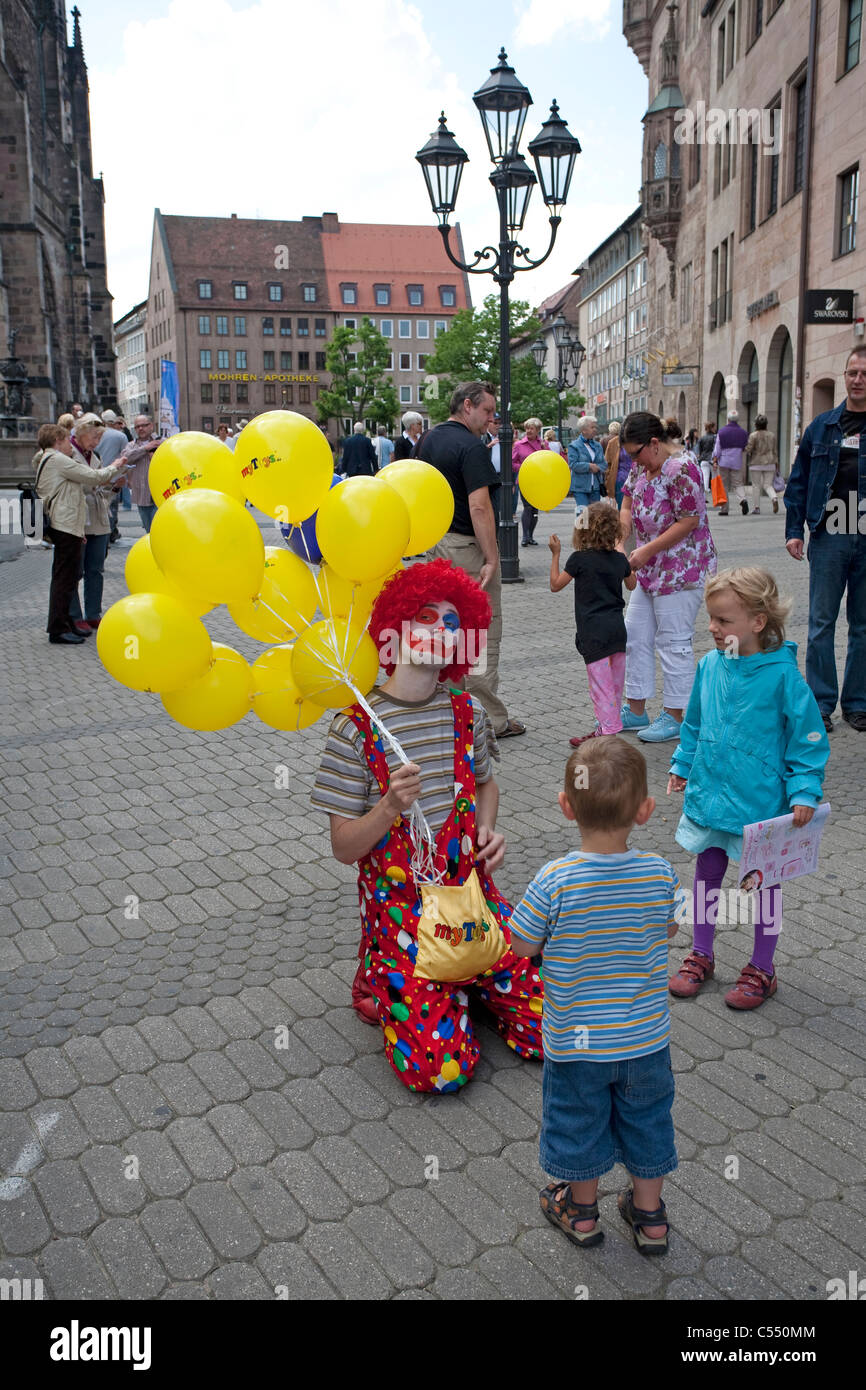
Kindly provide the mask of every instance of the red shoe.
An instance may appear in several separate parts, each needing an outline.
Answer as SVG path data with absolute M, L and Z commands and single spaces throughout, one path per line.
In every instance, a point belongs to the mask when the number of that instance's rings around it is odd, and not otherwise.
M 81 620 L 74 620 L 71 625 L 71 629 L 79 635 L 83 637 L 87 637 L 91 635 L 91 628 L 88 622 Z
M 714 961 L 694 951 L 688 954 L 679 970 L 669 981 L 669 990 L 675 997 L 688 998 L 696 996 L 705 982 L 714 975 Z
M 352 986 L 352 1006 L 360 1020 L 373 1026 L 379 1025 L 378 1012 L 376 999 L 366 982 L 364 963 L 360 962 Z
M 583 735 L 571 737 L 569 740 L 571 747 L 578 747 L 585 741 L 603 736 L 597 727 L 590 733 Z
M 777 992 L 777 978 L 775 972 L 768 974 L 749 962 L 743 969 L 735 987 L 725 995 L 725 1002 L 728 1007 L 739 1010 L 750 1010 L 756 1008 Z
M 98 619 L 85 619 L 86 624 L 91 631 L 96 631 L 100 625 L 101 619 L 97 618 Z

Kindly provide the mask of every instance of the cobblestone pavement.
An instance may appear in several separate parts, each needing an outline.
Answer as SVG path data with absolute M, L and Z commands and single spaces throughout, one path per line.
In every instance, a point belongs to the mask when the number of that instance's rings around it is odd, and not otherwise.
M 504 1298 L 687 1299 L 826 1299 L 826 1281 L 863 1267 L 866 1221 L 862 1136 L 866 1113 L 863 907 L 866 739 L 841 724 L 834 732 L 826 791 L 834 809 L 819 874 L 791 885 L 778 957 L 779 995 L 755 1014 L 732 1014 L 722 998 L 751 949 L 747 927 L 720 930 L 717 978 L 698 1000 L 673 1005 L 679 1168 L 665 1189 L 675 1233 L 663 1263 L 639 1259 L 614 1208 L 622 1170 L 602 1179 L 605 1246 L 580 1252 L 544 1223 L 537 1204 L 540 1068 L 519 1061 L 484 1024 L 477 1078 L 457 1096 L 414 1097 L 390 1074 L 374 1031 L 358 1023 L 348 1004 L 358 936 L 353 873 L 330 859 L 322 822 L 308 810 L 308 795 L 328 719 L 296 739 L 270 731 L 251 717 L 224 734 L 196 735 L 170 722 L 157 697 L 126 692 L 103 672 L 94 647 L 55 651 L 43 634 L 50 556 L 33 552 L 0 567 L 0 617 L 4 634 L 4 807 L 8 852 L 0 924 L 0 1277 L 42 1278 L 46 1297 L 99 1299 Z M 571 597 L 548 594 L 546 534 L 570 534 L 569 508 L 541 522 L 542 548 L 519 551 L 526 584 L 505 589 L 504 695 L 531 732 L 502 746 L 502 821 L 510 847 L 499 885 L 515 896 L 541 864 L 573 843 L 554 802 L 571 734 L 591 717 L 585 678 L 574 654 Z M 722 563 L 767 562 L 797 598 L 790 636 L 803 643 L 807 569 L 787 559 L 781 516 L 713 521 Z M 688 881 L 691 864 L 672 841 L 678 811 L 663 795 L 670 747 L 646 749 L 659 808 L 641 841 L 669 856 Z M 109 553 L 106 605 L 122 595 L 125 546 Z M 251 654 L 252 645 L 220 613 L 207 621 L 213 635 Z M 275 790 L 275 769 L 290 768 L 290 789 Z

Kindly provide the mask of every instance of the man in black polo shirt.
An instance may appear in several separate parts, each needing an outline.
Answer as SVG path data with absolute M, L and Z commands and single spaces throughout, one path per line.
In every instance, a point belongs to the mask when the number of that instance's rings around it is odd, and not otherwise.
M 474 382 L 459 385 L 451 398 L 449 419 L 428 432 L 418 445 L 416 456 L 436 467 L 446 478 L 454 496 L 455 511 L 450 530 L 432 551 L 433 556 L 448 559 L 478 580 L 489 596 L 493 612 L 486 645 L 486 668 L 483 674 L 471 674 L 467 680 L 467 688 L 483 705 L 499 739 L 525 733 L 527 727 L 519 720 L 509 718 L 507 709 L 498 694 L 499 676 L 498 667 L 502 628 L 501 605 L 501 584 L 496 521 L 490 493 L 501 483 L 481 438 L 495 417 L 495 396 L 491 385 Z

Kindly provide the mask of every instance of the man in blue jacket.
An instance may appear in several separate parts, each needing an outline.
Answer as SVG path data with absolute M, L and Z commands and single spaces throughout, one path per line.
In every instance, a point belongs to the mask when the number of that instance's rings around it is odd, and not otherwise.
M 604 451 L 596 438 L 597 423 L 594 417 L 584 416 L 580 423 L 580 433 L 568 446 L 568 461 L 572 476 L 569 494 L 575 501 L 577 515 L 592 503 L 601 499 L 601 480 L 605 467 Z
M 844 402 L 814 419 L 803 434 L 784 497 L 786 508 L 786 547 L 794 559 L 804 559 L 804 524 L 809 525 L 809 614 L 805 677 L 815 696 L 827 731 L 832 729 L 831 716 L 839 699 L 835 652 L 835 627 L 843 594 L 847 591 L 848 647 L 841 697 L 843 719 L 857 731 L 866 731 L 866 346 L 857 346 L 849 353 L 844 374 L 847 396 Z
M 353 434 L 343 441 L 341 461 L 342 471 L 349 477 L 375 475 L 378 470 L 376 453 L 372 441 L 367 437 L 363 422 L 356 422 L 353 428 Z

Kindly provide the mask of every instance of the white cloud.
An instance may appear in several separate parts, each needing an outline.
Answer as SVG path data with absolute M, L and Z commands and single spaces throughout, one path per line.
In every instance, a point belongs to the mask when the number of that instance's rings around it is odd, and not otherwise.
M 610 18 L 611 0 L 531 0 L 518 21 L 515 37 L 518 42 L 530 46 L 548 44 L 565 33 L 590 41 L 603 39 L 610 30 Z
M 457 206 L 467 245 L 476 243 L 475 223 L 488 240 L 497 216 L 486 177 L 489 167 L 480 126 L 469 96 L 434 53 L 418 8 L 401 0 L 321 0 L 314 5 L 265 0 L 242 10 L 236 0 L 175 0 L 166 17 L 129 23 L 123 36 L 122 61 L 110 69 L 90 69 L 94 169 L 104 171 L 110 286 L 117 316 L 146 295 L 154 206 L 169 214 L 283 218 L 291 220 L 333 209 L 346 221 L 434 224 L 421 172 L 413 156 L 430 135 L 443 106 L 451 128 L 472 159 Z

